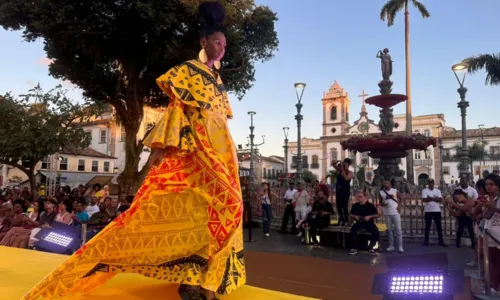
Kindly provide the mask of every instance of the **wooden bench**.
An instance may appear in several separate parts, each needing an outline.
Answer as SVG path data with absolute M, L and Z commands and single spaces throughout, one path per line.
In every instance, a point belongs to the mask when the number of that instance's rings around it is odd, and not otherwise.
M 332 220 L 331 225 L 328 227 L 322 229 L 318 229 L 317 235 L 327 232 L 334 233 L 339 233 L 335 236 L 337 236 L 337 244 L 341 245 L 342 249 L 347 247 L 347 238 L 350 234 L 351 226 L 332 226 L 338 222 L 336 220 Z M 379 230 L 379 236 L 384 238 L 387 234 L 387 227 L 385 223 L 376 223 L 376 225 Z M 310 230 L 308 226 L 306 229 L 305 243 L 310 245 Z M 365 230 L 362 230 L 357 233 L 360 235 L 370 236 L 370 233 Z M 376 250 L 380 250 L 381 238 L 376 246 Z

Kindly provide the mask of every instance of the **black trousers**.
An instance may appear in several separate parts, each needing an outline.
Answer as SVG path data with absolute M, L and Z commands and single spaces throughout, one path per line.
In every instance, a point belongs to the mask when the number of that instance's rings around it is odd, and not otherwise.
M 443 243 L 443 235 L 441 221 L 441 212 L 425 212 L 424 216 L 425 220 L 425 228 L 424 232 L 425 236 L 425 242 L 429 242 L 429 236 L 430 230 L 432 223 L 433 220 L 436 226 L 436 229 L 438 236 L 439 243 Z
M 286 231 L 289 221 L 290 217 L 291 217 L 292 228 L 291 230 L 292 232 L 296 232 L 297 231 L 296 226 L 296 220 L 294 208 L 292 204 L 286 204 L 286 205 L 283 218 L 282 223 L 281 231 L 284 232 Z
M 358 232 L 364 229 L 365 230 L 369 232 L 371 234 L 369 248 L 372 249 L 374 248 L 376 244 L 379 240 L 379 231 L 376 225 L 373 221 L 371 222 L 370 222 L 359 221 L 352 225 L 350 232 L 353 244 L 354 245 L 358 244 L 356 242 Z
M 476 245 L 475 244 L 475 235 L 474 230 L 473 221 L 470 217 L 466 215 L 462 215 L 462 216 L 457 217 L 457 222 L 458 224 L 456 234 L 456 245 L 459 246 L 461 245 L 461 239 L 463 235 L 465 227 L 467 227 L 467 230 L 470 237 L 472 246 Z
M 317 231 L 318 229 L 322 229 L 328 227 L 330 224 L 331 220 L 329 216 L 324 217 L 326 216 L 321 217 L 319 216 L 316 218 L 312 219 L 308 219 L 307 222 L 310 229 L 310 233 L 311 237 L 313 243 L 318 243 L 317 238 Z
M 348 209 L 348 205 L 350 197 L 350 191 L 345 191 L 341 190 L 341 191 L 337 190 L 336 193 L 336 203 L 337 211 L 339 218 L 339 223 L 348 223 L 349 212 Z

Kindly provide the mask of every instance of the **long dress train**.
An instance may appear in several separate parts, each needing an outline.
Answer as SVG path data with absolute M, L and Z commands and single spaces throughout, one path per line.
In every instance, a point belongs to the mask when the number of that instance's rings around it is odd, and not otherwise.
M 103 284 L 117 274 L 122 272 L 135 273 L 173 283 L 198 285 L 221 294 L 228 294 L 244 284 L 246 279 L 243 255 L 242 213 L 243 209 L 236 150 L 228 129 L 227 120 L 232 114 L 227 95 L 219 76 L 215 76 L 203 63 L 193 60 L 175 67 L 157 79 L 157 83 L 171 100 L 162 117 L 144 142 L 149 147 L 166 149 L 167 153 L 162 162 L 151 170 L 139 190 L 130 209 L 122 214 L 66 261 L 29 291 L 23 299 L 51 298 L 80 292 L 87 293 Z

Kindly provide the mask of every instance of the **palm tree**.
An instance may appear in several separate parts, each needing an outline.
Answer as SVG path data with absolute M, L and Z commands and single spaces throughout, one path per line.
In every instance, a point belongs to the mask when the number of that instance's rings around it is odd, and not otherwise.
M 488 152 L 484 149 L 488 142 L 484 142 L 484 145 L 481 141 L 477 141 L 472 144 L 473 145 L 468 145 L 468 154 L 470 162 L 470 169 L 472 174 L 474 171 L 473 167 L 473 163 L 476 161 L 480 161 L 490 156 L 489 155 Z M 455 150 L 455 154 L 452 156 L 452 160 L 456 161 L 460 161 L 461 155 L 461 149 L 462 149 L 461 145 L 457 145 L 452 148 Z
M 338 173 L 337 170 L 332 170 L 326 175 L 325 180 L 327 181 L 329 177 L 330 179 L 330 183 L 333 187 L 336 183 L 336 181 Z
M 406 93 L 407 97 L 406 108 L 406 135 L 412 135 L 412 110 L 411 95 L 410 72 L 410 32 L 409 11 L 408 7 L 410 2 L 415 6 L 424 19 L 430 17 L 430 14 L 424 4 L 416 0 L 388 0 L 381 10 L 380 15 L 381 20 L 385 22 L 386 20 L 389 27 L 393 25 L 396 16 L 398 12 L 404 9 L 405 19 L 405 50 L 406 72 Z M 413 160 L 410 154 L 407 158 L 407 180 L 414 183 L 413 172 Z
M 486 74 L 486 78 L 485 83 L 491 85 L 500 85 L 500 53 L 496 54 L 486 54 L 478 55 L 467 58 L 463 61 L 468 67 L 468 73 L 475 73 L 480 70 L 485 70 Z

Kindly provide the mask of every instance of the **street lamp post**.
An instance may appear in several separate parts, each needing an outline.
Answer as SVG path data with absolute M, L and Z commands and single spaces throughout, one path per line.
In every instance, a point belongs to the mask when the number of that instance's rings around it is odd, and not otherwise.
M 285 175 L 284 184 L 285 188 L 288 188 L 288 151 L 289 147 L 288 144 L 288 137 L 289 127 L 283 127 L 284 134 L 285 136 L 285 141 L 284 139 L 285 145 L 283 146 L 284 150 L 284 171 Z
M 443 132 L 442 132 L 444 128 L 442 124 L 439 124 L 441 125 L 437 127 L 438 129 L 439 138 L 438 141 L 439 145 L 439 149 L 440 169 L 440 186 L 441 190 L 443 190 L 445 185 L 444 177 L 443 162 L 443 141 L 442 143 L 443 136 Z
M 301 114 L 302 105 L 301 101 L 306 84 L 304 83 L 295 83 L 294 86 L 296 90 L 297 99 L 298 101 L 296 105 L 297 111 L 297 115 L 294 117 L 297 121 L 297 170 L 296 174 L 297 178 L 297 183 L 303 183 L 302 165 L 302 161 L 301 128 L 301 122 L 303 118 Z
M 480 129 L 481 137 L 481 158 L 483 167 L 485 165 L 484 154 L 485 145 L 484 142 L 484 133 L 483 135 L 484 124 L 479 124 L 478 127 Z M 480 175 L 482 175 L 481 173 Z
M 460 109 L 461 113 L 461 121 L 462 143 L 460 160 L 459 171 L 460 179 L 464 178 L 468 184 L 472 180 L 469 169 L 470 160 L 467 145 L 467 137 L 466 114 L 466 110 L 470 103 L 465 99 L 467 89 L 464 85 L 465 76 L 466 76 L 467 67 L 464 63 L 460 63 L 452 66 L 452 70 L 460 86 L 457 90 L 460 96 L 460 100 L 457 105 Z M 461 80 L 456 72 L 462 73 L 464 74 Z
M 257 113 L 253 111 L 248 112 L 251 118 L 251 124 L 249 128 L 250 130 L 249 140 L 250 148 L 250 180 L 248 198 L 249 196 L 248 203 L 248 208 L 250 212 L 249 215 L 249 226 L 248 224 L 249 232 L 249 240 L 246 242 L 255 242 L 252 238 L 252 232 L 251 211 L 251 201 L 253 197 L 254 193 L 254 182 L 255 178 L 254 165 L 254 146 L 259 146 L 264 144 L 264 135 L 263 138 L 263 143 L 256 145 L 254 143 L 254 130 L 255 128 L 253 124 L 253 116 Z

